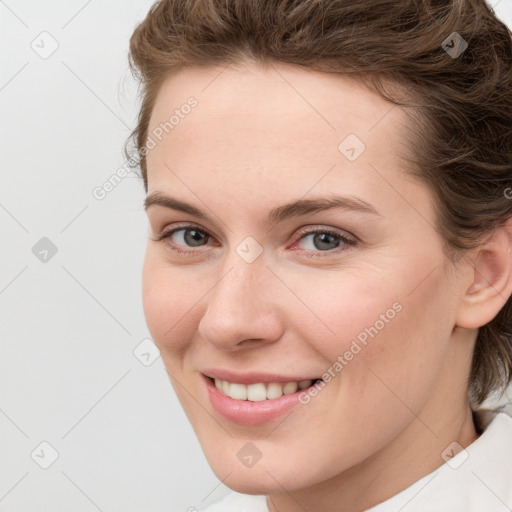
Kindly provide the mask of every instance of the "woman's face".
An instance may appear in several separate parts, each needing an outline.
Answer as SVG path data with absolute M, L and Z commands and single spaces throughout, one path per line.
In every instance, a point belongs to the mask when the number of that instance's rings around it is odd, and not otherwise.
M 187 69 L 167 80 L 159 92 L 149 125 L 150 149 L 147 159 L 149 187 L 147 204 L 150 232 L 143 273 L 143 300 L 147 322 L 179 398 L 215 473 L 229 486 L 243 493 L 260 493 L 303 488 L 324 482 L 368 461 L 400 456 L 415 443 L 429 444 L 442 424 L 451 395 L 463 396 L 461 370 L 452 340 L 461 288 L 443 255 L 441 241 L 435 232 L 433 199 L 426 186 L 410 178 L 399 156 L 407 135 L 406 114 L 347 78 L 324 75 L 281 64 L 265 69 L 253 65 Z M 318 384 L 295 391 L 295 382 L 324 378 Z M 238 385 L 217 384 L 234 398 L 217 389 L 210 376 Z M 165 197 L 189 206 L 181 209 Z

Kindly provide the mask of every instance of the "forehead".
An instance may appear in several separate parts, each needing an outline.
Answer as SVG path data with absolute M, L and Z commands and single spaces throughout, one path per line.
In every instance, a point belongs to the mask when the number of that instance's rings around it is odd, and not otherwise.
M 209 139 L 215 138 L 217 134 L 236 133 L 240 136 L 254 136 L 263 137 L 266 133 L 272 141 L 278 135 L 287 135 L 280 130 L 309 134 L 309 140 L 339 141 L 350 130 L 371 144 L 376 142 L 378 137 L 390 129 L 400 130 L 405 121 L 404 113 L 367 89 L 356 79 L 338 75 L 317 72 L 282 63 L 274 63 L 264 67 L 254 63 L 223 66 L 187 68 L 166 79 L 158 92 L 149 125 L 149 132 L 169 118 L 193 96 L 197 101 L 197 106 L 191 112 L 190 120 L 185 116 L 172 130 L 175 134 L 191 136 L 192 132 L 198 136 L 208 130 Z M 215 131 L 209 131 L 216 122 Z
M 345 184 L 363 185 L 371 174 L 369 163 L 380 168 L 399 167 L 399 155 L 405 146 L 404 134 L 408 132 L 405 113 L 367 89 L 355 79 L 305 70 L 292 65 L 274 64 L 264 67 L 254 64 L 188 68 L 167 79 L 159 90 L 149 123 L 148 136 L 159 132 L 159 138 L 153 135 L 156 145 L 147 155 L 149 190 L 160 189 L 172 179 L 168 168 L 195 173 L 196 177 L 214 177 L 220 174 L 233 186 L 244 180 L 246 187 L 261 185 L 278 187 L 289 186 L 291 178 L 297 185 L 297 193 L 305 193 L 304 187 L 319 179 L 334 166 L 342 171 Z M 331 187 L 330 179 L 339 181 L 339 175 L 322 178 L 323 187 Z M 192 97 L 196 103 L 193 108 L 185 107 Z M 251 181 L 251 175 L 258 177 L 258 182 Z

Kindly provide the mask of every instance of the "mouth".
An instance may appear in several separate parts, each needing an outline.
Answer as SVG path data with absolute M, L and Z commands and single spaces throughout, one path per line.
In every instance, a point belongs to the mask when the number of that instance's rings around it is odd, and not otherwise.
M 309 389 L 321 382 L 325 386 L 323 379 L 304 379 L 296 381 L 270 382 L 254 382 L 246 384 L 224 380 L 207 376 L 203 374 L 202 377 L 205 383 L 207 396 L 214 411 L 227 420 L 240 425 L 249 426 L 263 425 L 279 418 L 301 403 L 300 394 L 308 393 Z
M 210 377 L 207 377 L 220 392 L 234 400 L 258 402 L 258 401 L 273 400 L 285 395 L 290 395 L 302 390 L 307 389 L 323 379 L 309 379 L 297 381 L 291 381 L 282 383 L 278 382 L 265 383 L 263 382 L 248 384 L 237 383 Z

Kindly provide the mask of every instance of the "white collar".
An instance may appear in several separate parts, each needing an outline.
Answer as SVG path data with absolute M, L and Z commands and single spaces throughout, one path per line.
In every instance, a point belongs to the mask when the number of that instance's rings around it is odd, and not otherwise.
M 387 500 L 367 510 L 367 512 L 506 512 L 512 510 L 512 418 L 504 412 L 483 410 L 475 412 L 484 429 L 483 433 L 471 444 L 437 469 L 423 477 L 409 487 Z

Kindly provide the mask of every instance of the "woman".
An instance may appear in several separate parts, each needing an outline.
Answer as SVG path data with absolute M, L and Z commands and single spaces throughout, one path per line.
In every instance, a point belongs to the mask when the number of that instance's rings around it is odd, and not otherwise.
M 145 206 L 151 228 L 143 271 L 144 310 L 148 326 L 180 400 L 215 474 L 234 492 L 207 511 L 337 511 L 503 511 L 512 508 L 512 418 L 500 409 L 485 413 L 483 402 L 511 382 L 512 354 L 512 35 L 483 0 L 434 1 L 260 0 L 171 0 L 156 2 L 130 39 L 130 65 L 144 86 L 138 125 L 132 134 L 147 195 Z

